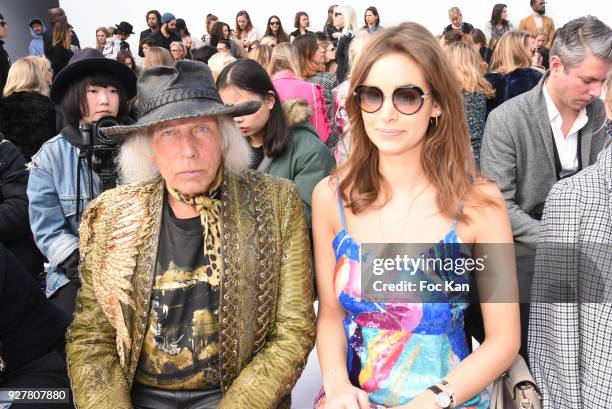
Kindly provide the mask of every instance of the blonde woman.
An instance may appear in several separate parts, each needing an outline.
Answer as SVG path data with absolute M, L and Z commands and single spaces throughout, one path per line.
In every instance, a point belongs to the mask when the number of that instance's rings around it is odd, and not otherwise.
M 479 166 L 480 152 L 486 119 L 486 100 L 495 96 L 495 91 L 491 85 L 480 71 L 480 57 L 471 45 L 461 42 L 452 44 L 445 49 L 445 53 L 448 58 L 452 68 L 456 75 L 463 94 L 463 105 L 469 131 L 473 155 L 477 166 Z
M 56 115 L 54 105 L 48 98 L 49 88 L 47 77 L 50 73 L 47 60 L 43 57 L 23 57 L 13 63 L 9 70 L 6 84 L 3 92 L 4 98 L 0 98 L 0 124 L 2 124 L 2 131 L 6 138 L 19 148 L 21 152 L 28 161 L 40 148 L 42 144 L 56 134 Z
M 337 18 L 343 18 L 344 22 L 341 36 L 339 38 L 336 50 L 336 61 L 338 66 L 336 72 L 336 76 L 338 83 L 344 81 L 349 70 L 349 50 L 350 44 L 359 28 L 357 22 L 356 13 L 353 7 L 349 5 L 343 5 L 338 7 L 336 13 Z
M 248 58 L 253 60 L 257 62 L 267 71 L 268 71 L 271 59 L 273 48 L 265 44 L 261 44 L 253 48 L 252 48 L 248 55 Z
M 98 27 L 96 30 L 96 49 L 101 52 L 102 52 L 106 45 L 106 43 L 107 39 L 111 37 L 111 34 L 107 27 Z
M 142 70 L 158 66 L 173 66 L 174 62 L 174 59 L 168 50 L 164 48 L 160 47 L 151 47 L 146 54 L 142 66 Z
M 73 55 L 73 51 L 71 50 L 72 28 L 66 21 L 59 21 L 54 26 L 52 34 L 52 38 L 50 54 L 51 65 L 54 73 L 54 77 L 66 66 Z
M 507 100 L 530 90 L 538 83 L 542 76 L 542 73 L 532 67 L 533 61 L 533 57 L 528 50 L 533 42 L 533 40 L 529 33 L 513 31 L 505 34 L 500 38 L 494 50 L 489 68 L 490 72 L 484 75 L 495 89 L 495 97 L 491 99 L 487 100 L 487 114 Z
M 288 43 L 282 43 L 273 49 L 271 61 L 268 71 L 279 97 L 282 103 L 292 99 L 299 99 L 304 100 L 309 104 L 311 112 L 310 123 L 322 141 L 326 142 L 329 137 L 331 128 L 327 115 L 325 102 L 321 86 L 303 81 L 300 75 L 298 54 L 295 46 Z

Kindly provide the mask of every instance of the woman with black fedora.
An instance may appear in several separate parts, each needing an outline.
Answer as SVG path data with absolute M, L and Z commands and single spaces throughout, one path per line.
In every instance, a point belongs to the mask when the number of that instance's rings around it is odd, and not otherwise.
M 133 32 L 133 26 L 127 22 L 123 21 L 115 26 L 116 28 L 114 33 L 112 37 L 107 39 L 106 45 L 102 52 L 105 57 L 109 58 L 116 59 L 117 55 L 120 51 L 131 51 L 127 40 Z
M 48 296 L 71 320 L 75 295 L 79 285 L 78 271 L 79 253 L 78 220 L 89 201 L 100 194 L 100 180 L 97 173 L 92 172 L 85 153 L 89 145 L 84 141 L 79 128 L 81 124 L 94 123 L 105 117 L 115 117 L 119 123 L 128 123 L 128 101 L 136 95 L 136 76 L 128 67 L 115 60 L 105 58 L 98 50 L 87 48 L 75 54 L 66 67 L 58 73 L 50 91 L 50 100 L 61 106 L 66 125 L 58 135 L 46 142 L 32 158 L 28 183 L 29 213 L 32 230 L 37 246 L 49 261 L 46 287 Z

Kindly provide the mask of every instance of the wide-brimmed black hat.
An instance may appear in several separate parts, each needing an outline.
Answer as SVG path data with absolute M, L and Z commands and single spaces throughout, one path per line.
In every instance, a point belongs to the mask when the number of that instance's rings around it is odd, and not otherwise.
M 257 111 L 261 105 L 261 101 L 249 101 L 233 105 L 227 105 L 222 102 L 216 87 L 210 68 L 205 64 L 198 61 L 182 60 L 175 63 L 174 67 L 159 66 L 145 70 L 140 76 L 137 83 L 138 93 L 137 111 L 138 119 L 134 124 L 130 125 L 105 128 L 104 133 L 108 135 L 122 135 L 127 136 L 136 131 L 142 131 L 153 125 L 173 120 L 207 116 L 227 115 L 233 117 L 248 115 Z
M 133 98 L 136 94 L 136 75 L 129 67 L 113 59 L 105 58 L 101 52 L 92 48 L 84 48 L 75 54 L 70 60 L 67 66 L 62 69 L 56 76 L 53 82 L 50 92 L 50 98 L 55 104 L 60 104 L 69 85 L 80 78 L 97 73 L 107 73 L 112 77 L 118 80 L 123 86 L 127 94 L 127 98 Z
M 116 25 L 115 27 L 120 31 L 126 34 L 136 34 L 131 30 L 133 30 L 133 26 L 130 23 L 123 21 Z

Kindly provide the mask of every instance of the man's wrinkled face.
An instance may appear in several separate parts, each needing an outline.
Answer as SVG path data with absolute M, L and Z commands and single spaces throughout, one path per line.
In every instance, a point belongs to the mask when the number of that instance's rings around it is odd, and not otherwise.
M 149 131 L 149 138 L 153 154 L 152 161 L 168 185 L 182 194 L 191 197 L 207 192 L 213 181 L 221 165 L 222 158 L 221 139 L 221 133 L 216 117 L 199 117 L 165 122 L 153 127 Z
M 34 22 L 31 26 L 32 30 L 35 34 L 40 35 L 43 33 L 43 29 L 41 24 Z

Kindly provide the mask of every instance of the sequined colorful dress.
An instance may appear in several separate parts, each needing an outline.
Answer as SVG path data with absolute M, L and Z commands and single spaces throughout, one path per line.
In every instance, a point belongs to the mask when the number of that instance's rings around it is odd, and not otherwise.
M 345 310 L 344 329 L 348 340 L 347 365 L 348 374 L 352 384 L 368 392 L 370 402 L 390 407 L 406 404 L 416 396 L 445 377 L 460 361 L 468 356 L 469 352 L 464 330 L 464 312 L 468 305 L 464 302 L 412 303 L 378 303 L 365 301 L 361 297 L 360 256 L 360 246 L 347 232 L 342 206 L 339 201 L 343 229 L 335 236 L 333 243 L 336 259 L 334 274 L 334 287 L 340 303 Z M 456 244 L 451 248 L 457 248 L 461 242 L 456 233 L 457 222 L 454 221 L 450 230 L 435 247 L 429 250 L 439 256 L 449 244 Z M 489 407 L 489 396 L 486 390 L 458 407 L 474 409 L 484 409 Z M 324 408 L 325 398 L 323 389 L 315 401 L 315 409 Z

